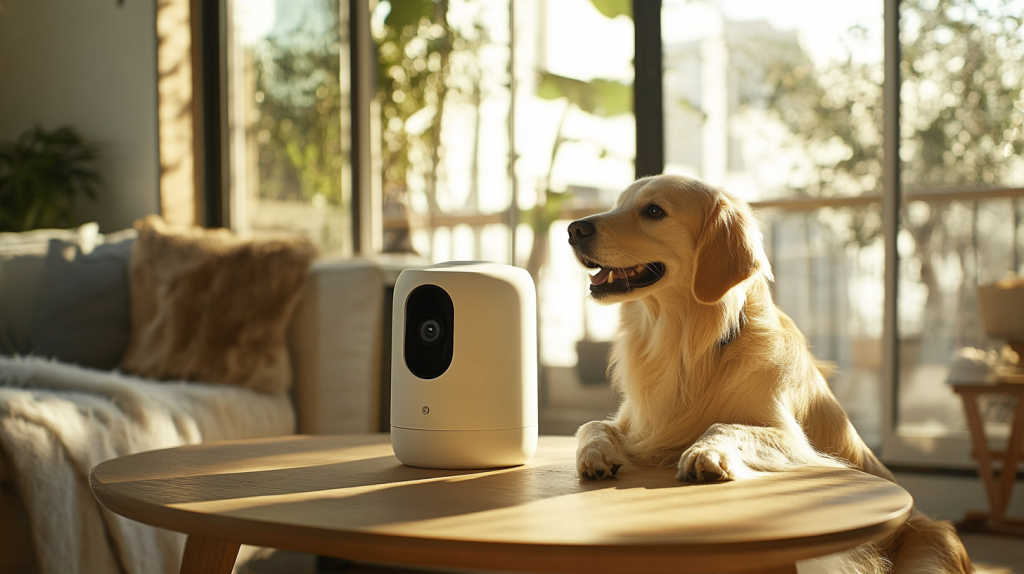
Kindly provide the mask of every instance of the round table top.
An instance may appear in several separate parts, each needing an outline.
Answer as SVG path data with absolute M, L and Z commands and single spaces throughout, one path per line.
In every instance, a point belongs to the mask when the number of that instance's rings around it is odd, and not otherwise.
M 574 474 L 575 438 L 542 436 L 535 457 L 524 466 L 489 470 L 432 470 L 403 466 L 393 455 L 388 434 L 333 436 L 293 436 L 202 444 L 130 455 L 100 463 L 89 479 L 97 499 L 109 510 L 141 522 L 198 536 L 353 559 L 437 566 L 559 572 L 589 572 L 614 568 L 650 572 L 736 571 L 755 567 L 764 569 L 851 548 L 891 533 L 905 521 L 912 509 L 911 495 L 895 484 L 854 470 L 820 468 L 776 473 L 742 481 L 700 485 L 677 482 L 674 468 L 646 468 L 601 481 L 582 481 Z

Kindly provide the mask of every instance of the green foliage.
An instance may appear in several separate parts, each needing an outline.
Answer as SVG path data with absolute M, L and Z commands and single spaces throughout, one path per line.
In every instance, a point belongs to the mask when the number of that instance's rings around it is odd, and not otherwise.
M 536 92 L 538 97 L 550 100 L 565 98 L 586 113 L 603 117 L 608 117 L 633 112 L 633 92 L 632 85 L 610 80 L 595 79 L 588 82 L 556 75 L 542 70 Z
M 905 44 L 901 69 L 904 108 L 901 124 L 903 139 L 904 181 L 907 185 L 924 187 L 1002 184 L 1014 165 L 1010 159 L 1024 152 L 1021 109 L 1024 105 L 1024 42 L 1021 35 L 1022 16 L 1019 2 L 976 3 L 965 0 L 916 1 L 905 3 L 903 10 Z
M 881 191 L 882 155 L 882 85 L 878 67 L 848 59 L 817 73 L 807 55 L 793 46 L 763 46 L 761 56 L 771 58 L 765 77 L 768 86 L 767 109 L 788 127 L 792 135 L 791 146 L 802 148 L 809 155 L 816 175 L 805 183 L 789 186 L 796 194 L 814 196 L 848 196 Z
M 450 92 L 451 57 L 456 48 L 471 54 L 480 40 L 468 42 L 466 36 L 448 24 L 448 0 L 391 0 L 383 28 L 375 35 L 378 57 L 378 100 L 381 107 L 384 143 L 382 147 L 385 203 L 405 204 L 409 177 L 414 169 L 425 179 L 430 212 L 437 212 L 435 193 L 438 165 L 440 161 L 440 139 L 445 102 Z M 414 115 L 419 121 L 409 125 Z
M 1008 0 L 980 7 L 970 0 L 908 0 L 902 3 L 901 132 L 902 181 L 906 188 L 930 188 L 997 184 L 1012 173 L 1024 148 L 1021 110 L 1024 106 L 1024 47 L 1021 36 L 1021 17 Z M 789 186 L 798 196 L 842 196 L 881 193 L 883 111 L 881 66 L 861 63 L 851 57 L 818 71 L 798 46 L 762 44 L 749 54 L 765 63 L 766 108 L 791 131 L 791 145 L 809 153 L 814 177 L 795 179 L 807 182 Z M 849 210 L 850 241 L 863 246 L 879 237 L 881 219 L 876 210 Z M 932 209 L 932 218 L 908 224 L 919 242 L 928 242 L 945 209 Z
M 438 11 L 442 3 L 437 0 L 389 0 L 390 10 L 384 22 L 385 26 L 394 30 L 403 31 L 408 27 L 417 28 L 423 20 L 433 23 L 439 19 Z M 444 3 L 446 8 L 447 2 Z
M 21 135 L 15 142 L 0 144 L 0 231 L 21 231 L 39 228 L 74 226 L 73 208 L 76 195 L 83 194 L 92 199 L 96 197 L 96 186 L 101 179 L 92 166 L 97 153 L 70 127 L 60 127 L 50 133 L 37 125 Z
M 340 83 L 340 50 L 342 42 L 338 2 L 325 1 L 308 5 L 310 13 L 304 15 L 306 23 L 295 29 L 276 31 L 260 42 L 253 51 L 256 88 L 256 116 L 252 118 L 258 146 L 259 196 L 268 199 L 310 202 L 319 197 L 329 205 L 340 205 L 342 201 L 341 172 L 347 162 L 342 145 L 342 105 Z
M 633 0 L 590 0 L 594 7 L 603 15 L 609 18 L 615 18 L 621 15 L 632 19 L 632 10 Z
M 903 3 L 903 61 L 901 67 L 901 153 L 904 185 L 915 187 L 957 186 L 993 184 L 1008 176 L 1013 164 L 1009 159 L 1024 152 L 1021 109 L 1024 105 L 1024 48 L 1021 36 L 1021 18 L 1007 1 L 985 8 L 969 0 L 909 0 Z M 791 129 L 795 144 L 807 148 L 815 159 L 818 180 L 796 190 L 805 195 L 851 195 L 880 191 L 882 148 L 882 75 L 879 68 L 849 59 L 816 73 L 803 53 L 769 52 L 768 81 L 770 87 L 767 107 Z

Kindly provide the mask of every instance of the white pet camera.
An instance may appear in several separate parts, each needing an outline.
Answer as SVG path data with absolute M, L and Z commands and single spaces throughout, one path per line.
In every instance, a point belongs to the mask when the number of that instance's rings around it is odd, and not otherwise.
M 533 456 L 538 442 L 536 289 L 529 273 L 517 267 L 482 262 L 456 262 L 402 271 L 395 285 L 392 342 L 391 440 L 396 457 L 404 464 L 416 467 L 447 469 L 494 468 L 524 464 Z

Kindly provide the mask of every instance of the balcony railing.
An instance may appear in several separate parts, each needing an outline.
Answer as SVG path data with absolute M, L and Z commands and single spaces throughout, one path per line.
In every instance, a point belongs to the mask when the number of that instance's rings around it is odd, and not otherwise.
M 493 224 L 509 224 L 510 212 L 503 211 L 489 214 L 470 213 L 466 214 L 440 213 L 429 215 L 411 214 L 411 219 L 397 218 L 385 218 L 382 225 L 386 229 L 398 229 L 412 226 L 418 228 L 449 228 L 462 225 L 478 228 Z M 788 212 L 811 211 L 822 208 L 853 207 L 880 204 L 883 200 L 881 194 L 867 194 L 859 196 L 839 197 L 795 197 L 753 201 L 749 204 L 756 210 L 779 210 Z M 1009 199 L 1024 198 L 1024 188 L 1014 187 L 992 188 L 948 188 L 939 190 L 929 189 L 909 189 L 904 192 L 903 201 L 945 202 L 954 201 L 976 201 L 992 199 Z M 611 206 L 590 205 L 586 206 L 571 206 L 561 209 L 558 220 L 571 221 L 607 210 Z

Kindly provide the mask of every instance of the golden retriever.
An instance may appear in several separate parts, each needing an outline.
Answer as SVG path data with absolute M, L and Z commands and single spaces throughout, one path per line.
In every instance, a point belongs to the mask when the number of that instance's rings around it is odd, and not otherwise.
M 619 331 L 613 345 L 611 377 L 623 400 L 614 419 L 587 423 L 578 430 L 577 470 L 586 479 L 609 478 L 637 464 L 677 464 L 679 480 L 696 481 L 735 480 L 801 465 L 850 466 L 891 481 L 893 476 L 868 449 L 831 392 L 805 340 L 793 321 L 774 305 L 768 284 L 773 278 L 763 247 L 761 231 L 748 205 L 695 179 L 666 175 L 640 179 L 624 191 L 611 211 L 571 223 L 568 239 L 581 265 L 599 271 L 591 276 L 591 295 L 600 302 L 622 302 Z M 915 514 L 904 527 L 883 541 L 848 554 L 833 571 L 947 574 L 972 572 L 965 549 L 950 524 Z

